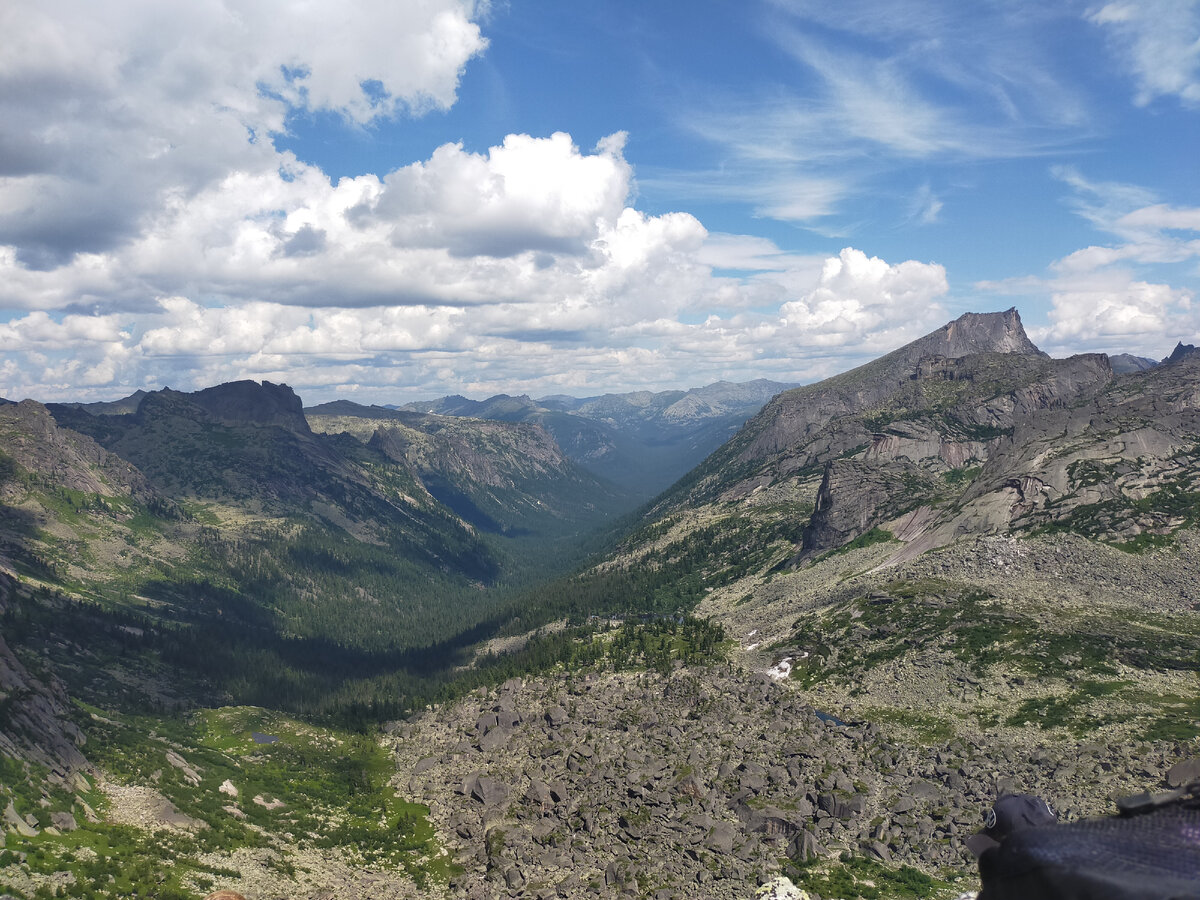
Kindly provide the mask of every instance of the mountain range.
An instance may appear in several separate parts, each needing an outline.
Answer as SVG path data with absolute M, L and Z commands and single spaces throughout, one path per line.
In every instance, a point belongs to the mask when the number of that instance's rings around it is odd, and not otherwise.
M 109 858 L 175 860 L 155 894 L 194 898 L 226 878 L 253 896 L 325 897 L 338 883 L 375 896 L 576 896 L 608 893 L 739 898 L 786 875 L 811 892 L 850 897 L 956 895 L 972 885 L 973 862 L 961 842 L 1000 783 L 1052 795 L 1065 816 L 1103 813 L 1111 796 L 1180 778 L 1200 729 L 1200 352 L 1183 342 L 1162 362 L 1092 353 L 1052 360 L 1030 341 L 1015 310 L 965 316 L 864 366 L 802 388 L 767 382 L 587 398 L 449 398 L 397 408 L 340 401 L 307 408 L 288 386 L 240 381 L 187 394 L 163 389 L 104 404 L 0 403 L 0 805 L 6 805 L 0 886 L 31 897 L 61 870 L 88 896 L 136 895 L 142 882 L 77 856 L 80 841 L 107 842 Z

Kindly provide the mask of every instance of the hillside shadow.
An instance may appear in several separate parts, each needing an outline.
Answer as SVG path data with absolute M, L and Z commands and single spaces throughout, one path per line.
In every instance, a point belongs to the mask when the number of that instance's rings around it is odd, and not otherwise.
M 20 575 L 41 580 L 54 580 L 61 574 L 53 563 L 47 559 L 36 549 L 40 528 L 38 518 L 27 510 L 0 504 L 0 562 L 6 563 Z

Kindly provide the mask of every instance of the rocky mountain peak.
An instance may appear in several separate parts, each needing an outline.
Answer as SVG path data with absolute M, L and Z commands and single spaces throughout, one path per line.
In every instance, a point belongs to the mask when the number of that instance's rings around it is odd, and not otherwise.
M 304 414 L 301 400 L 289 386 L 265 381 L 261 383 L 244 380 L 226 383 L 186 395 L 190 401 L 224 424 L 276 425 L 301 434 L 311 433 Z
M 1197 349 L 1195 345 L 1178 342 L 1171 354 L 1163 360 L 1163 364 L 1173 363 L 1185 358 L 1196 353 Z
M 986 313 L 967 313 L 915 343 L 920 346 L 921 355 L 937 355 L 954 358 L 982 352 L 1019 353 L 1045 356 L 1029 338 L 1024 329 L 1018 312 L 1014 307 L 1002 312 Z
M 1110 355 L 1110 364 L 1115 374 L 1124 374 L 1148 370 L 1159 364 L 1155 360 L 1126 353 Z
M 958 378 L 956 360 L 990 354 L 1022 357 L 1005 363 L 1004 369 L 1033 360 L 1049 360 L 1027 336 L 1016 308 L 996 313 L 967 313 L 940 328 L 873 361 L 824 381 L 783 392 L 770 401 L 723 451 L 731 460 L 730 472 L 741 472 L 720 489 L 734 496 L 760 485 L 759 476 L 771 479 L 780 473 L 801 470 L 827 461 L 834 443 L 841 453 L 867 441 L 869 435 L 856 425 L 829 440 L 825 430 L 834 422 L 891 406 L 922 377 Z M 746 479 L 744 473 L 758 469 L 756 476 Z M 723 484 L 719 473 L 711 484 Z

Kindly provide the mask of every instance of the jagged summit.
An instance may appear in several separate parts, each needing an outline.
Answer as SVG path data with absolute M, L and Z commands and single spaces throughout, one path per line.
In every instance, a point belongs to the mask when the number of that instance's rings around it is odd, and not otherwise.
M 711 457 L 702 478 L 707 490 L 740 494 L 765 484 L 782 475 L 826 462 L 828 457 L 868 443 L 871 433 L 859 420 L 846 428 L 827 431 L 833 422 L 849 421 L 867 411 L 887 408 L 898 398 L 913 389 L 914 380 L 928 379 L 937 371 L 937 377 L 954 381 L 955 360 L 990 354 L 1000 359 L 995 368 L 1005 370 L 1050 359 L 1027 336 L 1016 308 L 1001 312 L 964 314 L 940 328 L 873 361 L 842 374 L 779 394 L 748 422 L 736 438 Z
M 940 351 L 940 355 L 956 358 L 980 352 L 1016 353 L 1046 355 L 1036 347 L 1026 334 L 1018 312 L 1015 307 L 1002 312 L 990 313 L 966 313 L 925 338 L 913 343 L 918 346 L 926 341 L 943 343 L 945 349 Z
M 1162 365 L 1177 362 L 1197 352 L 1195 345 L 1178 342 L 1171 354 L 1162 361 Z
M 935 357 L 956 359 L 980 353 L 1029 355 L 1050 358 L 1030 340 L 1025 331 L 1018 310 L 1011 308 L 1002 312 L 982 313 L 966 313 L 938 329 L 871 362 L 838 376 L 808 387 L 808 389 L 845 382 L 870 382 L 875 390 L 896 379 L 907 379 L 913 367 L 924 358 Z

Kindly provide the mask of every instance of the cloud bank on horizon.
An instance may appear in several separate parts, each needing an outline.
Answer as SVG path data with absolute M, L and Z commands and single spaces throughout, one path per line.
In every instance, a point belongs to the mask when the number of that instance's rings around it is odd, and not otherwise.
M 453 0 L 168 4 L 136 0 L 12 0 L 0 15 L 0 397 L 108 400 L 141 387 L 191 389 L 243 377 L 288 382 L 310 403 L 351 392 L 366 402 L 394 402 L 449 393 L 590 393 L 758 378 L 804 381 L 830 375 L 917 337 L 963 311 L 1019 306 L 1034 340 L 1054 354 L 1094 350 L 1160 356 L 1200 332 L 1200 182 L 1195 161 L 1200 111 L 1200 0 L 1007 5 L 981 10 L 944 0 L 828 4 L 799 0 L 673 5 L 616 0 L 601 10 L 563 10 L 544 2 Z

